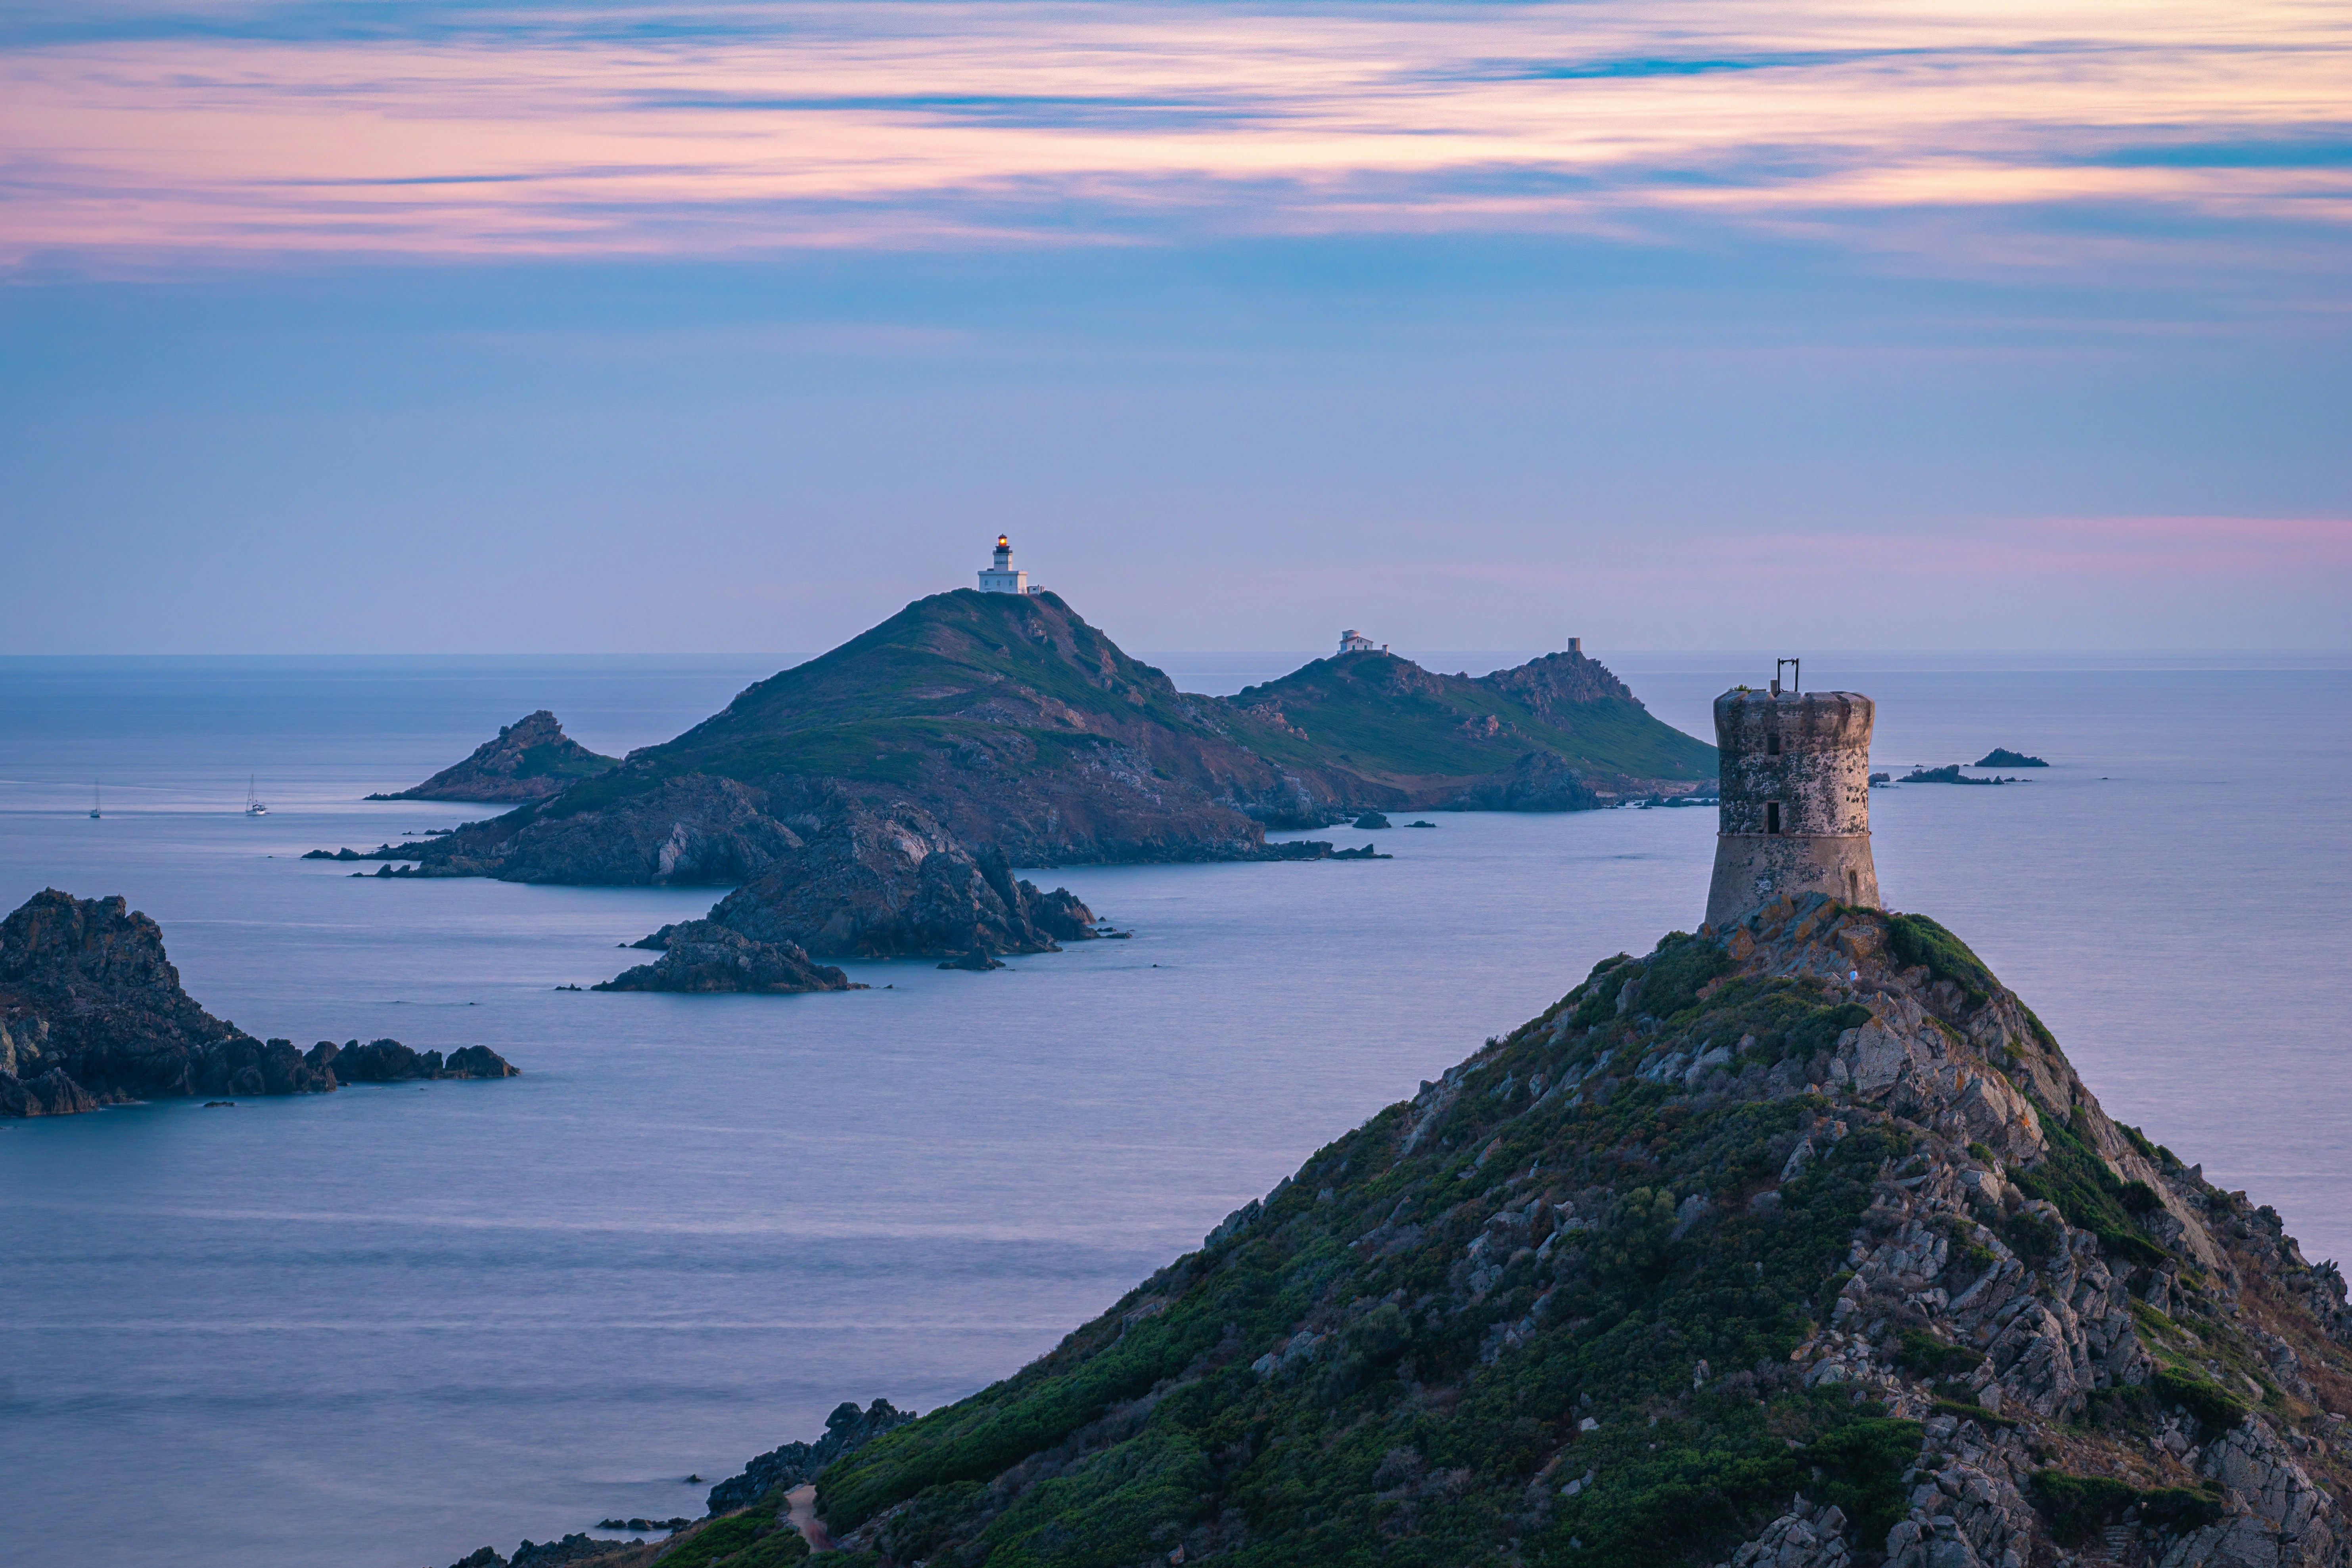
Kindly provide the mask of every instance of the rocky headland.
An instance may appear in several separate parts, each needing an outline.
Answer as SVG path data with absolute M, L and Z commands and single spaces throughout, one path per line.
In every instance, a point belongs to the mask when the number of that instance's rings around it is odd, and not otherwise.
M 1055 596 L 956 592 L 926 597 L 839 648 L 746 689 L 726 710 L 678 737 L 508 814 L 422 843 L 316 854 L 328 858 L 414 861 L 416 874 L 601 885 L 734 885 L 782 869 L 799 847 L 790 822 L 815 789 L 843 790 L 877 810 L 919 809 L 969 854 L 1024 865 L 1298 858 L 1317 853 L 1297 845 L 1267 846 L 1266 829 L 1324 826 L 1371 811 L 1454 806 L 1509 810 L 1588 809 L 1639 795 L 1683 794 L 1714 777 L 1714 749 L 1658 721 L 1602 666 L 1572 651 L 1482 678 L 1438 675 L 1387 653 L 1343 654 L 1228 700 L 1181 694 L 1161 671 L 1133 659 Z
M 711 1514 L 662 1560 L 726 1565 L 794 1561 L 818 1531 L 853 1564 L 1093 1568 L 1105 1564 L 1725 1564 L 1728 1568 L 2043 1568 L 2077 1562 L 2165 1568 L 2344 1568 L 2352 1537 L 2336 1502 L 2352 1476 L 2352 1313 L 2336 1265 L 2308 1261 L 2273 1213 L 2106 1116 L 2042 1022 L 1952 934 L 1927 918 L 1846 908 L 1813 897 L 1603 963 L 1560 1002 L 1343 1137 L 1025 1370 L 832 1459 L 800 1457 L 714 1490 Z
M 184 991 L 155 922 L 118 897 L 85 900 L 47 889 L 0 922 L 0 1117 L 68 1114 L 134 1100 L 195 1096 L 266 1096 L 333 1091 L 341 1083 L 516 1076 L 516 1069 L 485 1047 L 418 1053 L 393 1040 L 341 1046 L 321 1041 L 305 1053 L 285 1039 L 257 1040 L 206 1012 Z
M 554 713 L 542 709 L 500 730 L 498 735 L 460 762 L 406 790 L 366 796 L 373 801 L 424 800 L 517 804 L 550 798 L 575 782 L 608 772 L 619 760 L 595 753 L 567 737 Z

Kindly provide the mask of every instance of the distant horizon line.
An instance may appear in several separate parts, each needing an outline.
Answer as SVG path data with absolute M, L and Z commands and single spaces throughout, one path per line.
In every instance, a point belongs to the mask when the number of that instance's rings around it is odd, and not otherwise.
M 0 652 L 0 663 L 151 662 L 464 662 L 472 661 L 586 663 L 599 661 L 733 663 L 790 660 L 796 664 L 821 657 L 833 648 L 725 651 L 468 650 L 457 652 L 332 651 L 270 652 L 216 651 L 123 652 Z M 2099 647 L 1924 648 L 1803 647 L 1796 657 L 1828 659 L 1872 658 L 2011 661 L 2020 659 L 2245 660 L 2306 660 L 2352 663 L 2352 647 Z M 1129 657 L 1147 663 L 1161 658 L 1297 658 L 1309 662 L 1336 656 L 1335 648 L 1126 648 Z M 1609 657 L 1749 659 L 1785 652 L 1790 644 L 1741 647 L 1618 647 L 1580 651 L 1602 663 Z M 1499 658 L 1523 660 L 1567 651 L 1563 648 L 1430 647 L 1418 652 L 1391 646 L 1386 650 L 1409 660 Z

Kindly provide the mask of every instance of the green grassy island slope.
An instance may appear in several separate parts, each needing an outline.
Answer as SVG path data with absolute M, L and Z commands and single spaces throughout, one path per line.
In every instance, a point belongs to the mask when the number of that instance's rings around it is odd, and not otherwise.
M 1022 864 L 1248 858 L 1264 853 L 1266 828 L 1319 826 L 1368 808 L 1580 809 L 1642 794 L 1686 792 L 1713 778 L 1714 750 L 1655 720 L 1601 666 L 1570 653 L 1478 679 L 1437 676 L 1382 653 L 1324 660 L 1232 700 L 1180 693 L 1162 672 L 1133 659 L 1054 595 L 996 595 L 963 590 L 928 596 L 835 650 L 746 689 L 719 714 L 546 800 L 422 845 L 391 846 L 362 858 L 419 859 L 419 873 L 568 882 L 744 882 L 776 868 L 819 796 L 913 804 L 971 849 Z

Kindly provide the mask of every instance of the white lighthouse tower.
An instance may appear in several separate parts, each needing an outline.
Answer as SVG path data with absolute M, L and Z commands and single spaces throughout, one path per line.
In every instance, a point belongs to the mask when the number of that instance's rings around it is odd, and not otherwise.
M 992 566 L 978 573 L 978 588 L 982 593 L 1028 594 L 1041 592 L 1043 587 L 1032 588 L 1028 583 L 1025 571 L 1016 570 L 1011 566 L 1012 552 L 1008 535 L 1000 533 L 995 544 Z

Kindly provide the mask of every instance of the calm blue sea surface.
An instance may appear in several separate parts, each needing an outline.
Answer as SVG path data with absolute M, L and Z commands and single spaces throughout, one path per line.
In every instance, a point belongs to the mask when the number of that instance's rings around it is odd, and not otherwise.
M 180 1102 L 0 1127 L 0 1470 L 16 1477 L 0 1555 L 26 1563 L 415 1568 L 627 1514 L 698 1513 L 703 1486 L 776 1442 L 812 1436 L 843 1397 L 930 1408 L 1016 1369 L 1333 1137 L 1561 994 L 1598 959 L 1699 920 L 1715 830 L 1709 811 L 1438 816 L 1439 831 L 1372 834 L 1396 859 L 1369 864 L 1082 869 L 1047 874 L 1139 935 L 974 976 L 914 963 L 852 966 L 875 991 L 775 1000 L 557 993 L 628 964 L 615 945 L 709 907 L 714 893 L 362 880 L 299 853 L 451 825 L 481 809 L 358 801 L 425 777 L 530 709 L 551 706 L 582 742 L 612 753 L 667 738 L 784 661 L 777 660 L 0 660 L 0 910 L 47 886 L 126 897 L 158 920 L 191 993 L 256 1035 L 491 1045 L 526 1070 L 512 1082 L 373 1088 L 212 1110 Z M 2352 1256 L 2352 1074 L 2344 1070 L 2352 933 L 2352 668 L 2339 661 L 1853 658 L 1808 660 L 1807 683 L 1874 694 L 1884 763 L 1968 762 L 1998 743 L 2057 764 L 2016 789 L 1906 788 L 1874 796 L 1877 862 L 1889 901 L 1943 919 L 2034 1005 L 2112 1111 L 2283 1211 L 2313 1256 Z M 1715 692 L 1769 674 L 1769 658 L 1603 654 L 1663 718 L 1703 735 Z M 1223 691 L 1293 668 L 1304 655 L 1157 656 L 1187 689 Z M 1481 670 L 1520 655 L 1430 653 L 1432 667 Z M 270 815 L 240 814 L 250 776 Z

